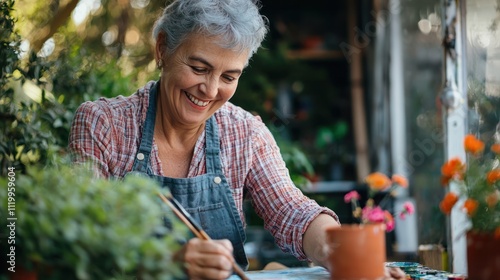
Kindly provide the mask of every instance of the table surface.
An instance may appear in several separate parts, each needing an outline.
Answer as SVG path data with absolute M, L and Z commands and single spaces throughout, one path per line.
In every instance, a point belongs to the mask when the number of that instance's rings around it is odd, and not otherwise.
M 325 268 L 318 266 L 313 267 L 307 267 L 291 268 L 279 270 L 271 270 L 249 271 L 245 272 L 247 277 L 252 280 L 256 279 L 267 280 L 283 280 L 287 279 L 294 280 L 330 280 L 330 273 Z M 401 267 L 411 279 L 440 280 L 448 280 L 452 274 L 444 271 L 438 271 L 429 269 L 419 265 L 416 267 Z M 385 264 L 388 266 L 392 266 L 396 264 L 413 264 L 417 265 L 417 263 L 394 262 L 390 262 Z M 238 280 L 240 279 L 237 275 L 233 275 L 227 280 Z M 464 279 L 462 278 L 452 278 L 455 279 Z
M 322 267 L 305 267 L 303 268 L 291 268 L 279 270 L 269 270 L 253 271 L 249 271 L 245 272 L 246 276 L 250 279 L 257 279 L 276 280 L 280 279 L 301 280 L 330 280 L 330 275 L 328 271 Z M 230 280 L 239 280 L 240 278 L 236 274 L 227 279 Z

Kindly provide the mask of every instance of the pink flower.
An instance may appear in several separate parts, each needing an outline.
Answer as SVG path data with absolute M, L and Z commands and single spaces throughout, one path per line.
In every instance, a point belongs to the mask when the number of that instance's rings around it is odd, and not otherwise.
M 414 212 L 414 205 L 410 202 L 405 202 L 403 206 L 404 210 L 409 214 L 413 214 Z
M 349 203 L 353 200 L 359 200 L 360 198 L 360 196 L 358 192 L 356 191 L 351 191 L 345 195 L 344 198 L 345 203 Z
M 378 207 L 372 208 L 365 207 L 363 210 L 362 216 L 363 220 L 365 220 L 371 223 L 380 223 L 384 222 L 385 215 L 384 210 L 377 206 Z
M 394 220 L 393 220 L 386 222 L 386 231 L 389 232 L 393 231 L 395 227 L 395 223 Z
M 404 220 L 406 216 L 406 214 L 408 214 L 410 215 L 414 213 L 414 205 L 410 202 L 405 202 L 403 205 L 403 209 L 399 216 L 402 220 Z

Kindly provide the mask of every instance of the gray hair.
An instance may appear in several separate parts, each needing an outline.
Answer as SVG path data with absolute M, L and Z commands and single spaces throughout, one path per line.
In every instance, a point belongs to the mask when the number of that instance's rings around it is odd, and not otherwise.
M 219 46 L 240 51 L 249 50 L 249 58 L 258 50 L 268 30 L 268 19 L 259 13 L 260 5 L 259 0 L 174 0 L 174 2 L 167 6 L 161 16 L 155 23 L 153 29 L 153 36 L 156 41 L 159 35 L 162 31 L 166 34 L 167 52 L 171 53 L 175 51 L 190 34 L 199 33 L 209 36 L 220 36 L 222 39 Z

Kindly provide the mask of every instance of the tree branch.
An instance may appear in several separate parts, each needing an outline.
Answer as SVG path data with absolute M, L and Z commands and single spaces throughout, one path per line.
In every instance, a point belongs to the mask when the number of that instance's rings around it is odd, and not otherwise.
M 36 54 L 41 49 L 45 41 L 52 37 L 62 25 L 66 23 L 66 22 L 70 17 L 72 12 L 75 8 L 79 1 L 80 0 L 70 0 L 66 5 L 59 9 L 50 22 L 39 30 L 36 33 L 31 43 L 32 49 Z

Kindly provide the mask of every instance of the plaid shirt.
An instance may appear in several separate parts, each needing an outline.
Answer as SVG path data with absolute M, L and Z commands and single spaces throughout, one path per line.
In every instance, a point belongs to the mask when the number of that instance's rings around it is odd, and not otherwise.
M 250 194 L 255 211 L 264 221 L 265 228 L 271 232 L 280 248 L 301 260 L 306 259 L 303 249 L 302 237 L 310 222 L 321 213 L 326 213 L 338 220 L 336 214 L 328 208 L 320 207 L 315 201 L 308 198 L 293 184 L 274 138 L 260 118 L 228 102 L 214 114 L 219 130 L 222 166 L 242 221 L 244 222 L 243 203 L 244 190 Z M 149 90 L 154 82 L 150 82 L 145 86 L 129 97 L 120 96 L 112 99 L 101 98 L 94 102 L 85 102 L 78 108 L 73 121 L 69 142 L 69 148 L 76 162 L 92 161 L 99 176 L 121 178 L 132 169 L 140 141 L 149 101 Z M 205 132 L 197 140 L 187 176 L 194 177 L 205 173 Z M 156 143 L 154 141 L 150 161 L 153 173 L 164 177 Z

